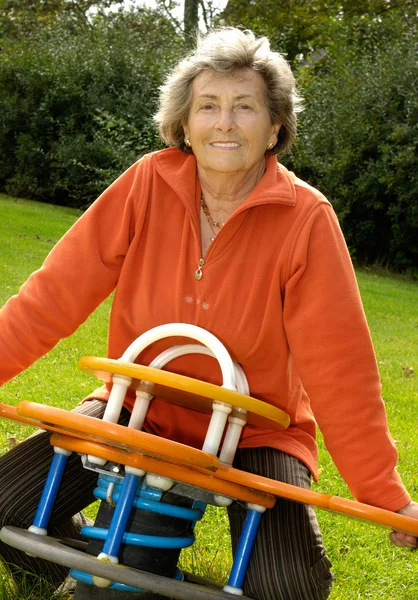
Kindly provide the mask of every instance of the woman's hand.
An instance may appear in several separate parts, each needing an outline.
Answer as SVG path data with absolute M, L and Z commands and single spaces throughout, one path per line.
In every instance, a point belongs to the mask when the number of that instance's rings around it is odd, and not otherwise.
M 401 546 L 408 547 L 414 549 L 418 549 L 418 538 L 414 536 L 394 531 L 389 536 L 392 543 L 397 546 Z M 411 501 L 408 505 L 401 509 L 396 513 L 413 518 L 418 519 L 418 503 Z

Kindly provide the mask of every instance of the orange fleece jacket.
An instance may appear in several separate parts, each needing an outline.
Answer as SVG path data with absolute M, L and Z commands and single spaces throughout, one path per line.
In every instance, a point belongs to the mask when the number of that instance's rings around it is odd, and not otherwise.
M 398 456 L 388 430 L 375 357 L 350 258 L 335 215 L 327 199 L 276 162 L 276 157 L 267 157 L 265 175 L 228 220 L 206 253 L 202 279 L 197 281 L 194 275 L 201 257 L 199 215 L 200 188 L 194 157 L 173 148 L 147 155 L 116 180 L 86 212 L 50 253 L 41 269 L 36 271 L 0 312 L 0 382 L 7 381 L 53 347 L 63 337 L 69 336 L 116 287 L 109 327 L 108 355 L 116 359 L 139 334 L 162 323 L 183 322 L 201 326 L 216 335 L 245 370 L 253 396 L 286 410 L 291 418 L 291 426 L 283 432 L 246 426 L 239 447 L 271 446 L 300 458 L 317 477 L 316 419 L 339 471 L 358 500 L 394 511 L 406 505 L 410 499 L 395 469 Z M 153 400 L 145 426 L 149 432 L 200 448 L 209 417 L 172 406 Z M 171 362 L 170 370 L 220 384 L 220 370 L 212 357 L 188 355 Z M 153 344 L 137 358 L 146 365 L 165 348 L 186 340 L 169 338 Z M 89 396 L 108 399 L 108 389 L 101 388 Z

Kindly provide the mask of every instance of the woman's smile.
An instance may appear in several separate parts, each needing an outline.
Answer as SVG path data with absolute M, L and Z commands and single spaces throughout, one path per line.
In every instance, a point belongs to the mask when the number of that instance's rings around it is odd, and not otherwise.
M 232 150 L 236 149 L 240 147 L 240 144 L 236 142 L 211 142 L 210 145 L 215 148 L 219 149 L 228 150 Z

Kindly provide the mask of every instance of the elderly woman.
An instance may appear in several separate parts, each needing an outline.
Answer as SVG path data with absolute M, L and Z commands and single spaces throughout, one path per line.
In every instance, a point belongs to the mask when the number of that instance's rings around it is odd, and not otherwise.
M 418 518 L 418 512 L 396 472 L 397 453 L 388 431 L 375 358 L 350 259 L 332 207 L 322 195 L 279 164 L 276 157 L 290 147 L 294 139 L 299 102 L 291 69 L 281 55 L 271 51 L 267 40 L 236 29 L 223 28 L 206 35 L 195 51 L 173 70 L 162 89 L 156 121 L 169 148 L 143 157 L 106 190 L 52 251 L 41 268 L 2 309 L 0 320 L 0 380 L 4 383 L 53 347 L 61 337 L 70 335 L 111 292 L 116 289 L 110 321 L 108 356 L 118 358 L 133 340 L 148 329 L 167 322 L 184 322 L 201 326 L 218 337 L 244 369 L 252 395 L 287 411 L 292 425 L 284 432 L 246 426 L 235 461 L 235 467 L 308 488 L 311 476 L 317 477 L 315 431 L 317 421 L 336 465 L 358 500 Z M 279 499 L 274 509 L 264 514 L 243 591 L 258 600 L 325 599 L 330 593 L 332 578 L 314 512 L 310 507 Z M 30 495 L 22 493 L 29 478 L 37 481 L 45 472 L 50 453 L 48 434 L 40 434 L 17 446 L 0 462 L 1 523 L 28 526 L 34 513 L 41 484 Z M 146 431 L 200 448 L 209 418 L 180 407 L 167 407 L 156 398 L 145 422 Z M 82 518 L 76 514 L 91 501 L 95 478 L 74 459 L 67 470 L 64 486 L 72 495 L 59 497 L 51 524 L 53 532 L 74 536 Z M 173 360 L 171 370 L 218 384 L 220 380 L 209 357 L 190 355 Z M 110 391 L 104 387 L 93 392 L 77 410 L 100 417 Z M 2 545 L 3 560 L 39 572 L 46 568 L 38 561 Z M 233 546 L 243 520 L 243 509 L 235 503 L 229 511 Z M 137 360 L 146 365 L 173 341 L 161 340 L 143 352 Z M 391 534 L 394 544 L 416 547 L 418 541 L 409 535 Z M 57 565 L 48 565 L 51 580 L 57 583 L 67 574 Z M 125 423 L 133 398 L 129 398 L 121 420 Z

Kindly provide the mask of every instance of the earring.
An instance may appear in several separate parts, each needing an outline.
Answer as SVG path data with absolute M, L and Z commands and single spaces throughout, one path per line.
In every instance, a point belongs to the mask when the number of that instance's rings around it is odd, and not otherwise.
M 267 150 L 272 150 L 275 145 L 275 142 L 274 141 L 272 142 L 267 146 Z
M 184 141 L 185 145 L 189 148 L 191 148 L 191 143 L 189 138 L 185 138 Z

